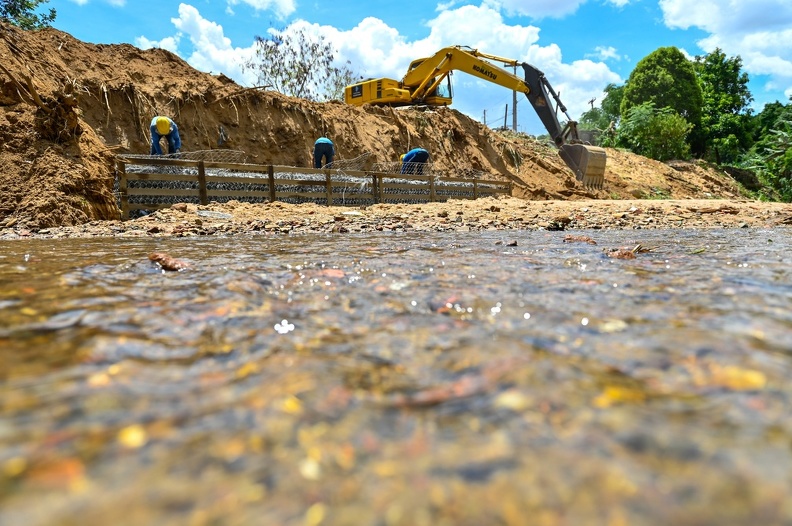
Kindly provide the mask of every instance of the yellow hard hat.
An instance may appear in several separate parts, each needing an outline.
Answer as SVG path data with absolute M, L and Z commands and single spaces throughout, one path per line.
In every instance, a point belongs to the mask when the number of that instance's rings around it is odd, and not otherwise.
M 168 118 L 164 117 L 158 117 L 156 120 L 156 129 L 160 135 L 167 135 L 170 131 L 170 122 Z

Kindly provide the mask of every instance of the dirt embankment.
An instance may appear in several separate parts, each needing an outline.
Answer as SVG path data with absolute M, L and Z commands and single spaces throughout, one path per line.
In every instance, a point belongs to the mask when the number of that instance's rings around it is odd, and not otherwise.
M 186 152 L 221 148 L 245 151 L 248 162 L 310 167 L 310 151 L 315 138 L 322 133 L 334 139 L 341 159 L 351 159 L 368 152 L 370 163 L 394 161 L 407 149 L 420 145 L 431 151 L 436 168 L 448 171 L 474 169 L 514 182 L 514 196 L 522 200 L 618 200 L 657 197 L 672 199 L 740 199 L 742 188 L 728 175 L 695 163 L 664 164 L 618 150 L 608 150 L 605 188 L 597 191 L 581 187 L 553 148 L 525 136 L 516 137 L 494 131 L 450 108 L 431 111 L 349 106 L 340 102 L 316 103 L 237 85 L 225 76 L 198 72 L 178 57 L 162 49 L 141 50 L 129 45 L 97 45 L 85 43 L 54 29 L 27 32 L 0 23 L 0 135 L 0 227 L 35 230 L 119 218 L 113 190 L 115 154 L 148 152 L 148 125 L 153 115 L 168 114 L 178 122 Z M 273 213 L 273 207 L 265 208 L 260 213 Z

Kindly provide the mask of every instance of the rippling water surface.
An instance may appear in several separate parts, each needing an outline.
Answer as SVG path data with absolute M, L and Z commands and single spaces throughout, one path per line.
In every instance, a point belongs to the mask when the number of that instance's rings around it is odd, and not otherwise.
M 187 239 L 21 241 L 0 243 L 0 524 L 410 524 L 789 524 L 792 519 L 792 419 L 790 415 L 792 354 L 792 236 L 788 230 L 588 232 L 592 242 L 566 242 L 564 232 L 417 233 L 410 235 L 199 238 Z M 166 273 L 147 257 L 161 251 L 191 264 L 187 271 Z M 635 249 L 636 259 L 609 258 L 611 249 Z

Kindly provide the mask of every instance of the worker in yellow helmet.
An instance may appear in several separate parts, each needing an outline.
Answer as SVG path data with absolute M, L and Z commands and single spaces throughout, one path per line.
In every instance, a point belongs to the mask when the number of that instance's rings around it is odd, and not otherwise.
M 162 116 L 155 116 L 152 120 L 150 125 L 151 139 L 151 148 L 150 155 L 162 155 L 163 153 L 160 143 L 161 138 L 166 138 L 168 143 L 168 154 L 178 153 L 181 148 L 181 141 L 177 125 L 173 120 L 168 117 Z

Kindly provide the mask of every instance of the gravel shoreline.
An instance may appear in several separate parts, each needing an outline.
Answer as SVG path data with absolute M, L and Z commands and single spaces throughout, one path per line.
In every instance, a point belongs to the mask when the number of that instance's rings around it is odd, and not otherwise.
M 792 204 L 743 200 L 607 200 L 531 201 L 504 196 L 469 200 L 452 200 L 442 203 L 408 204 L 382 204 L 365 207 L 350 207 L 277 203 L 252 204 L 235 201 L 221 204 L 213 203 L 203 206 L 179 203 L 146 216 L 128 221 L 97 221 L 85 224 L 33 230 L 9 225 L 0 231 L 0 240 L 112 237 L 177 237 L 243 234 L 253 232 L 275 235 L 310 233 L 333 233 L 338 234 L 385 231 L 451 231 L 516 230 L 581 230 L 622 229 L 771 228 L 792 226 Z

